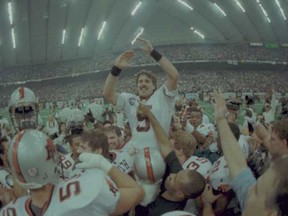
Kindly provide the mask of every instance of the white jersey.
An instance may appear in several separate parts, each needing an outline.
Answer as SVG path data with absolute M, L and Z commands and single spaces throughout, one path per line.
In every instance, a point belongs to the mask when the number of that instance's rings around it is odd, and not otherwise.
M 210 171 L 212 167 L 212 163 L 207 159 L 206 158 L 202 158 L 195 156 L 191 156 L 190 158 L 185 161 L 182 165 L 183 169 L 195 170 L 196 171 L 202 175 L 206 180 L 209 175 Z
M 121 128 L 124 128 L 124 115 L 122 111 L 118 112 L 115 113 L 116 119 L 116 125 Z
M 106 173 L 98 169 L 90 169 L 79 175 L 62 182 L 55 186 L 51 195 L 50 202 L 42 210 L 44 216 L 94 216 L 107 216 L 114 212 L 115 209 L 120 196 L 118 189 Z M 16 202 L 12 202 L 3 208 L 0 214 L 1 216 L 5 216 L 9 215 L 14 216 L 28 216 L 33 215 L 30 208 L 31 202 L 31 198 L 28 196 L 17 199 Z
M 5 168 L 1 167 L 0 167 L 0 185 L 4 186 L 5 188 L 9 188 L 9 189 L 13 188 L 13 178 L 10 172 L 8 172 Z
M 251 136 L 246 136 L 242 134 L 241 134 L 239 138 L 238 142 L 241 148 L 246 159 L 248 158 L 249 154 L 249 145 L 248 141 L 250 137 Z
M 138 104 L 139 97 L 133 94 L 127 93 L 121 93 L 118 98 L 117 105 L 123 110 L 125 114 L 128 119 L 132 133 L 132 142 L 136 149 L 142 149 L 146 147 L 160 149 L 153 129 L 148 120 L 138 121 L 136 116 Z M 175 103 L 177 92 L 177 90 L 170 92 L 164 84 L 158 89 L 156 90 L 150 98 L 146 101 L 140 101 L 149 107 L 167 134 L 168 135 L 169 130 L 171 122 L 171 118 L 175 111 Z
M 130 155 L 127 151 L 112 150 L 108 153 L 110 154 L 112 164 L 120 170 L 126 173 L 131 173 L 129 172 L 133 171 L 134 157 Z
M 72 157 L 72 153 L 68 154 L 65 155 L 61 154 L 60 155 L 60 178 L 61 176 L 64 180 L 65 179 L 69 178 L 74 167 L 75 163 L 75 162 Z
M 209 160 L 205 158 L 201 158 L 196 156 L 192 156 L 186 160 L 182 165 L 183 169 L 195 170 L 196 171 L 202 175 L 205 179 L 207 179 L 210 173 L 211 167 L 212 169 L 212 164 Z M 194 214 L 198 215 L 198 211 L 195 199 L 189 199 L 186 204 L 184 210 L 189 212 L 193 212 Z

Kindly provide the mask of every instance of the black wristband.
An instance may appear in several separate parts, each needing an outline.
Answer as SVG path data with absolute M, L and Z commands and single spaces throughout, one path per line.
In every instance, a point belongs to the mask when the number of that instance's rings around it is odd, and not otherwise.
M 119 76 L 120 72 L 121 74 L 121 69 L 114 65 L 113 66 L 111 70 L 111 74 L 116 77 Z
M 151 53 L 149 54 L 158 62 L 161 60 L 162 56 L 163 55 L 159 53 L 159 52 L 154 49 L 153 49 Z

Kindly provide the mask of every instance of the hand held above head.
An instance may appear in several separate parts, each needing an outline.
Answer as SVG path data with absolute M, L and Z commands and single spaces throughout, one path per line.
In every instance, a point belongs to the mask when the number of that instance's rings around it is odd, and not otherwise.
M 221 119 L 225 119 L 228 113 L 228 112 L 225 101 L 224 97 L 221 91 L 219 89 L 218 91 L 214 90 L 213 97 L 215 101 L 214 108 L 214 117 L 216 122 Z
M 150 41 L 147 40 L 143 38 L 138 37 L 140 38 L 136 38 L 138 39 L 136 40 L 142 44 L 142 48 L 141 46 L 142 50 L 143 50 L 147 53 L 150 54 L 152 52 L 153 48 L 153 47 Z
M 131 66 L 132 65 L 130 61 L 131 61 L 131 60 L 134 56 L 134 52 L 132 50 L 128 50 L 118 56 L 115 61 L 114 64 L 116 67 L 122 70 L 123 69 Z

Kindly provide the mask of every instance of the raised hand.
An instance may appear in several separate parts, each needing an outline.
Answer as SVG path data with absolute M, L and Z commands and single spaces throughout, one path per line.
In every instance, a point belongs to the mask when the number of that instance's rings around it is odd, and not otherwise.
M 128 50 L 118 56 L 115 61 L 114 65 L 120 69 L 123 69 L 131 66 L 132 65 L 130 61 L 131 61 L 131 60 L 134 56 L 134 52 L 132 50 Z
M 149 54 L 152 52 L 153 48 L 153 47 L 150 41 L 147 40 L 143 38 L 137 38 L 137 41 L 141 43 L 143 45 L 141 46 L 142 50 L 143 50 Z
M 228 112 L 225 101 L 224 97 L 221 91 L 219 89 L 218 91 L 214 90 L 213 97 L 215 101 L 214 106 L 214 117 L 216 121 L 222 118 L 226 118 L 226 116 L 228 113 Z

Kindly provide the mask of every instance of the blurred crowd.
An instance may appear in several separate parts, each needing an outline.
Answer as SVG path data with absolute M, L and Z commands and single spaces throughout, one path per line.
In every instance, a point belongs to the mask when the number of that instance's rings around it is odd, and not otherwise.
M 209 45 L 210 44 L 200 45 L 184 44 L 186 45 L 178 45 L 162 46 L 157 48 L 161 53 L 165 53 L 165 56 L 173 62 L 181 62 L 202 60 L 209 61 L 224 61 L 228 60 L 247 61 L 264 61 L 283 62 L 288 60 L 288 51 L 284 48 L 271 49 L 263 47 L 251 47 L 247 44 Z M 28 66 L 10 67 L 5 67 L 0 69 L 0 83 L 15 82 L 21 81 L 45 79 L 50 78 L 68 76 L 105 70 L 110 68 L 113 63 L 112 61 L 119 53 L 110 53 L 100 57 L 95 57 L 66 61 Z M 136 55 L 133 60 L 134 65 L 154 64 L 155 62 L 145 55 L 142 54 L 140 50 L 135 50 Z
M 288 91 L 286 83 L 288 82 L 287 71 L 261 71 L 239 70 L 213 70 L 194 70 L 188 71 L 180 71 L 179 92 L 187 93 L 190 92 L 199 93 L 210 92 L 219 88 L 226 92 L 265 92 L 270 89 L 272 84 L 277 84 L 276 91 L 283 93 Z M 25 84 L 31 89 L 36 92 L 39 97 L 41 102 L 51 102 L 73 100 L 79 100 L 85 98 L 90 98 L 101 97 L 101 91 L 102 91 L 105 79 L 96 75 L 81 80 L 77 77 L 66 79 L 56 79 L 52 82 L 44 81 Z M 130 74 L 125 76 L 120 76 L 118 86 L 120 92 L 129 92 L 134 93 L 136 84 L 134 74 Z M 11 92 L 15 89 L 15 85 L 2 87 L 0 88 L 1 107 L 6 107 Z M 163 72 L 157 72 L 156 75 L 158 83 L 163 83 L 164 79 Z

